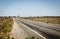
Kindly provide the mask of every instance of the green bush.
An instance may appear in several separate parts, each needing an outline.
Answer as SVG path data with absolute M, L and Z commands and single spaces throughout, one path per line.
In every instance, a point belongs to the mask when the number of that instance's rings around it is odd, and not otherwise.
M 31 36 L 33 37 L 28 37 L 24 39 L 35 39 L 35 37 Z

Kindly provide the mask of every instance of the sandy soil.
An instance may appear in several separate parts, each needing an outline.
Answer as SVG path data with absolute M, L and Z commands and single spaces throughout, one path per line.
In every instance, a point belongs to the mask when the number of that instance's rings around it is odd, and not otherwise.
M 24 30 L 20 28 L 20 24 L 19 26 L 14 20 L 14 23 L 13 28 L 11 32 L 11 37 L 14 37 L 14 39 L 25 39 L 28 35 Z

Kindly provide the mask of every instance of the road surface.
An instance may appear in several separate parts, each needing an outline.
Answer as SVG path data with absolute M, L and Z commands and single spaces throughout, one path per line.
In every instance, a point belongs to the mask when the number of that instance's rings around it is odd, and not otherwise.
M 9 37 L 14 37 L 14 39 L 24 39 L 28 37 L 31 38 L 29 37 L 34 37 L 36 39 L 46 39 L 44 37 L 40 35 L 36 32 L 27 27 L 23 24 L 17 20 L 15 19 L 13 19 L 14 22 L 12 31 L 11 32 L 11 36 Z
M 42 35 L 48 39 L 60 39 L 60 26 L 56 25 L 49 24 L 37 22 L 34 21 L 21 19 L 15 18 L 15 20 L 22 23 L 33 30 L 34 30 L 38 33 Z

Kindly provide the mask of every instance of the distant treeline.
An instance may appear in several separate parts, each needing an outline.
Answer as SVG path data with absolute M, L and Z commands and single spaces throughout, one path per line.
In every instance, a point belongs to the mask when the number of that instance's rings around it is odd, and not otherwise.
M 60 16 L 37 16 L 37 18 L 60 18 Z
M 60 18 L 60 16 L 37 16 L 33 17 L 29 16 L 31 17 L 19 17 L 22 18 Z
M 26 17 L 14 16 L 0 16 L 0 18 L 5 17 L 3 18 L 8 17 L 6 18 L 15 17 L 26 18 L 60 18 L 60 16 L 32 16 Z
M 17 17 L 19 16 L 0 16 L 0 18 L 10 18 Z

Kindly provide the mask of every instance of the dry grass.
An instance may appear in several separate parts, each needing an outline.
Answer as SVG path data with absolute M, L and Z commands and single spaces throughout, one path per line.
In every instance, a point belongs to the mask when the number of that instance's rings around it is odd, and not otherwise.
M 13 19 L 11 18 L 0 18 L 0 39 L 6 39 L 4 38 L 9 39 L 10 39 L 10 34 L 9 33 L 11 32 L 13 23 Z
M 57 18 L 53 17 L 47 17 L 49 18 L 45 17 L 41 17 L 37 18 L 38 17 L 33 17 L 29 18 L 31 17 L 27 17 L 23 19 L 25 19 L 33 20 L 34 21 L 43 22 L 56 24 L 60 24 L 60 17 L 55 17 Z

